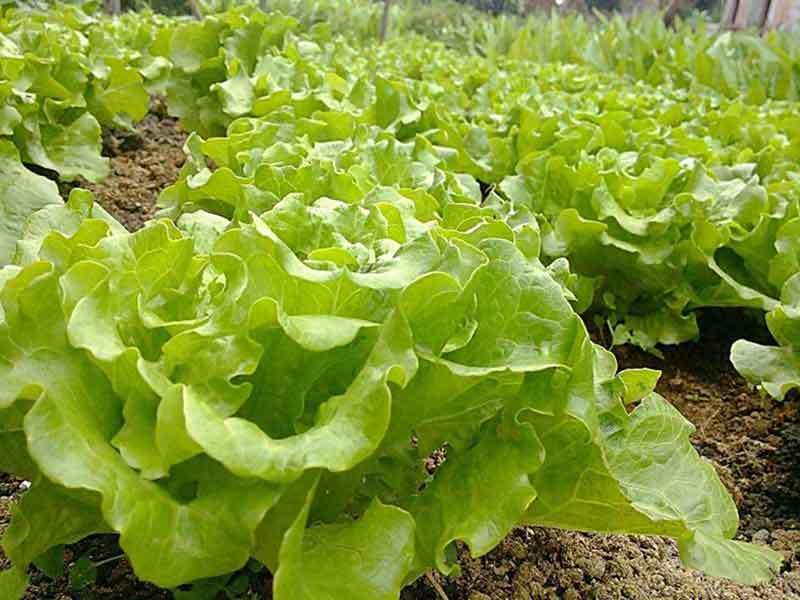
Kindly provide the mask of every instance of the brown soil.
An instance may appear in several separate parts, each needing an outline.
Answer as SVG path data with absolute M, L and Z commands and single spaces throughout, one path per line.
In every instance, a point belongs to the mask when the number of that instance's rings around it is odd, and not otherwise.
M 91 190 L 100 204 L 105 208 L 130 231 L 138 229 L 155 214 L 155 203 L 160 192 L 176 180 L 185 159 L 182 148 L 187 136 L 175 119 L 152 112 L 132 131 L 105 131 L 103 137 L 103 154 L 111 158 L 111 171 L 108 177 L 100 183 L 81 181 L 60 184 L 62 195 L 65 199 L 72 188 L 79 187 Z

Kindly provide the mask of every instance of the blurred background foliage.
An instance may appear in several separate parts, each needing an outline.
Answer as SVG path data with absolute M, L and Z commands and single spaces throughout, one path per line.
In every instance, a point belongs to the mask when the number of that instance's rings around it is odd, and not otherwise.
M 574 10 L 585 11 L 599 10 L 605 12 L 617 12 L 625 14 L 631 14 L 645 10 L 664 10 L 668 2 L 661 0 L 479 0 L 394 0 L 399 4 L 424 4 L 429 15 L 431 9 L 452 10 L 454 4 L 466 4 L 478 10 L 494 14 L 523 15 L 537 10 L 555 8 L 566 11 Z M 170 15 L 191 14 L 189 0 L 122 0 L 122 10 L 138 10 L 149 7 L 156 12 Z M 711 16 L 718 16 L 723 0 L 697 0 L 694 4 L 694 9 L 707 12 Z M 204 5 L 209 12 L 216 12 L 241 3 L 241 0 L 200 0 L 199 4 Z M 285 1 L 267 0 L 267 4 L 286 4 Z M 382 5 L 383 0 L 374 0 Z

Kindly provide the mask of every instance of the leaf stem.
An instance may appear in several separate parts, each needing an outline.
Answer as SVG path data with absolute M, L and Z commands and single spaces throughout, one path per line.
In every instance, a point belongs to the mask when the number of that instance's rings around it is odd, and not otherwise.
M 102 560 L 93 564 L 94 567 L 99 567 L 109 563 L 117 561 L 125 557 L 125 554 L 121 554 L 116 556 L 115 556 L 105 559 Z
M 441 600 L 449 600 L 447 595 L 444 590 L 439 583 L 434 577 L 431 571 L 427 571 L 425 575 L 427 579 L 431 585 L 434 589 Z

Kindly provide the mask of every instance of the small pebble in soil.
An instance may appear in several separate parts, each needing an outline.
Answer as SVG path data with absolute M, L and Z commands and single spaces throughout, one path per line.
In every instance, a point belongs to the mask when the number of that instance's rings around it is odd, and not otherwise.
M 508 544 L 509 551 L 513 557 L 519 560 L 525 559 L 528 555 L 528 551 L 524 544 L 518 540 L 512 539 Z
M 576 560 L 576 565 L 580 568 L 593 579 L 601 579 L 605 573 L 606 569 L 606 562 L 604 559 L 597 557 L 593 557 L 588 559 L 580 559 Z
M 754 533 L 752 537 L 752 542 L 759 544 L 768 544 L 770 539 L 770 532 L 765 529 L 760 529 Z

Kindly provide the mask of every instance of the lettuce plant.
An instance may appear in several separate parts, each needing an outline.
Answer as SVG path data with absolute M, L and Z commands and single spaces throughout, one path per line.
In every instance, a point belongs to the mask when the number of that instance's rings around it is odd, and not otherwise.
M 23 9 L 6 9 L 0 17 L 0 136 L 15 143 L 24 162 L 54 171 L 64 180 L 73 180 L 80 176 L 90 181 L 102 180 L 108 170 L 108 160 L 101 156 L 101 126 L 127 126 L 146 115 L 149 99 L 140 70 L 131 64 L 131 53 L 120 47 L 112 48 L 89 42 L 100 23 L 76 7 L 66 6 L 42 12 Z
M 616 324 L 616 341 L 677 342 L 697 334 L 691 310 L 700 306 L 745 306 L 764 310 L 781 348 L 767 351 L 742 343 L 733 349 L 737 367 L 782 393 L 794 380 L 796 306 L 797 119 L 791 102 L 755 106 L 705 93 L 652 87 L 570 65 L 534 66 L 524 60 L 461 55 L 414 35 L 369 51 L 319 25 L 242 7 L 200 22 L 122 21 L 90 27 L 70 11 L 76 49 L 93 45 L 101 53 L 123 39 L 133 66 L 104 59 L 89 71 L 117 83 L 41 104 L 45 118 L 115 119 L 99 99 L 139 97 L 139 84 L 166 91 L 172 111 L 205 137 L 190 136 L 182 177 L 160 198 L 164 217 L 128 234 L 82 191 L 60 204 L 54 186 L 26 176 L 12 142 L 0 143 L 0 165 L 20 178 L 22 192 L 0 236 L 5 265 L 0 272 L 0 469 L 34 482 L 17 505 L 2 545 L 13 566 L 0 575 L 0 598 L 24 594 L 27 568 L 50 549 L 98 533 L 116 533 L 138 577 L 163 587 L 202 586 L 257 559 L 273 572 L 275 598 L 397 598 L 402 587 L 432 568 L 448 574 L 456 570 L 454 542 L 463 541 L 475 557 L 487 553 L 518 523 L 675 538 L 685 565 L 751 585 L 769 578 L 781 561 L 776 552 L 736 540 L 736 508 L 710 465 L 689 444 L 693 426 L 653 390 L 658 374 L 648 370 L 618 371 L 613 355 L 591 341 L 576 310 L 599 310 Z M 64 72 L 80 79 L 86 64 L 63 50 Z M 12 137 L 25 161 L 38 146 L 35 138 Z M 72 166 L 95 155 L 58 143 Z M 31 35 L 54 40 L 49 24 L 36 22 Z M 86 113 L 80 100 L 102 108 Z
M 90 181 L 100 181 L 108 173 L 108 158 L 101 156 L 101 127 L 129 128 L 146 114 L 150 100 L 149 91 L 157 92 L 171 69 L 168 61 L 157 54 L 157 39 L 164 22 L 150 15 L 140 14 L 116 20 L 94 18 L 76 6 L 47 7 L 46 12 L 6 6 L 0 14 L 0 208 L 4 216 L 0 232 L 0 265 L 8 263 L 25 220 L 33 211 L 59 199 L 57 187 L 52 181 L 29 170 L 26 166 L 51 171 L 63 182 L 80 178 Z
M 332 237 L 319 235 L 302 249 L 291 249 L 292 228 L 271 210 L 231 222 L 202 211 L 152 223 L 136 233 L 126 233 L 79 191 L 64 205 L 49 205 L 34 215 L 17 245 L 14 263 L 0 270 L 0 468 L 34 482 L 16 506 L 2 545 L 14 567 L 0 576 L 0 591 L 22 592 L 27 566 L 54 545 L 70 543 L 94 533 L 114 532 L 139 577 L 169 588 L 231 573 L 255 556 L 273 572 L 275 598 L 397 598 L 402 587 L 430 569 L 454 572 L 454 541 L 464 541 L 476 557 L 490 551 L 513 526 L 526 523 L 587 530 L 661 535 L 676 538 L 684 563 L 708 573 L 751 584 L 768 579 L 781 560 L 772 550 L 736 541 L 737 511 L 710 463 L 700 458 L 688 440 L 694 428 L 652 389 L 658 374 L 647 370 L 617 371 L 614 356 L 592 342 L 560 285 L 525 242 L 527 225 L 506 224 L 505 234 L 486 218 L 465 229 L 446 229 L 402 201 L 315 206 Z M 373 239 L 370 255 L 355 266 L 335 240 L 354 237 Z M 432 474 L 424 466 L 436 450 L 447 456 Z
M 738 371 L 749 380 L 757 384 L 767 393 L 776 399 L 782 399 L 789 391 L 800 387 L 800 331 L 797 326 L 800 319 L 800 274 L 795 274 L 784 284 L 781 295 L 781 303 L 767 314 L 766 321 L 770 333 L 780 346 L 767 346 L 744 340 L 737 341 L 731 348 L 731 360 Z
M 354 42 L 332 35 L 323 26 L 306 32 L 294 19 L 272 19 L 269 34 L 249 35 L 246 31 L 263 31 L 264 14 L 242 9 L 175 30 L 170 41 L 181 62 L 196 68 L 178 88 L 185 97 L 176 110 L 209 139 L 193 139 L 183 177 L 160 198 L 172 217 L 199 207 L 231 218 L 238 211 L 262 211 L 299 193 L 306 203 L 324 196 L 350 202 L 380 187 L 402 188 L 431 195 L 448 205 L 440 216 L 448 227 L 474 217 L 475 209 L 460 210 L 480 196 L 480 214 L 537 221 L 542 261 L 560 267 L 568 259 L 576 309 L 597 313 L 611 325 L 614 343 L 633 343 L 657 353 L 657 344 L 676 344 L 699 336 L 694 312 L 701 307 L 742 307 L 767 313 L 780 305 L 781 289 L 798 268 L 792 236 L 800 205 L 797 103 L 774 100 L 755 105 L 700 90 L 650 86 L 573 65 L 534 65 L 525 61 L 461 55 L 421 37 L 402 37 L 364 54 Z M 210 43 L 207 56 L 197 37 L 189 33 L 201 27 Z

